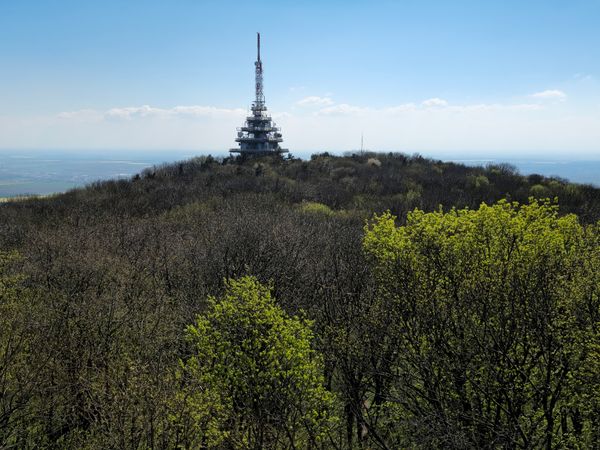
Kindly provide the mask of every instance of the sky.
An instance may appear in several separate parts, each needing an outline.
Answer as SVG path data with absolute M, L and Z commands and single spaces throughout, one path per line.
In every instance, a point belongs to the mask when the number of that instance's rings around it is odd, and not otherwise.
M 0 0 L 0 150 L 54 149 L 79 151 L 120 150 L 223 152 L 234 146 L 235 128 L 241 126 L 253 97 L 257 31 L 261 34 L 266 104 L 283 131 L 284 146 L 295 152 L 358 150 L 363 134 L 367 150 L 414 152 L 444 156 L 508 156 L 530 155 L 600 159 L 600 0 L 389 1 L 329 0 L 281 1 L 139 0 Z

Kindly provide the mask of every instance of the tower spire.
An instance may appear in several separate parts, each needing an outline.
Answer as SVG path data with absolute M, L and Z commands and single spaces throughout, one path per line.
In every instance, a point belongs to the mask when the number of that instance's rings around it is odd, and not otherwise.
M 255 82 L 256 100 L 255 100 L 258 105 L 263 105 L 265 101 L 264 97 L 263 88 L 263 80 L 262 63 L 260 57 L 260 33 L 257 33 L 257 60 L 255 63 Z
M 257 55 L 258 55 L 257 59 L 260 63 L 260 34 L 261 33 L 257 32 Z

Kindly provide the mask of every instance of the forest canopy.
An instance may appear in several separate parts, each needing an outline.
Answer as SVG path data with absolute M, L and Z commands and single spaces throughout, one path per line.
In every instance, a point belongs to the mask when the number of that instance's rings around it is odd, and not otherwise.
M 292 158 L 224 159 L 205 157 L 149 169 L 129 180 L 106 181 L 47 198 L 21 199 L 0 204 L 0 448 L 383 448 L 593 448 L 600 440 L 600 189 L 536 175 L 523 176 L 507 165 L 469 167 L 407 155 L 371 153 L 339 157 L 319 153 L 307 161 Z
M 590 392 L 600 392 L 597 380 L 587 375 L 595 372 L 599 361 L 597 352 L 599 308 L 600 254 L 598 227 L 583 228 L 574 215 L 558 217 L 558 207 L 547 202 L 522 205 L 502 201 L 492 206 L 483 205 L 477 210 L 466 209 L 427 213 L 417 210 L 409 214 L 406 226 L 396 227 L 390 213 L 377 216 L 366 232 L 364 243 L 366 251 L 373 256 L 380 299 L 394 318 L 386 332 L 399 349 L 388 362 L 386 398 L 396 425 L 411 437 L 403 445 L 445 448 L 481 448 L 485 447 L 522 448 L 590 446 L 597 441 L 597 421 L 600 413 Z

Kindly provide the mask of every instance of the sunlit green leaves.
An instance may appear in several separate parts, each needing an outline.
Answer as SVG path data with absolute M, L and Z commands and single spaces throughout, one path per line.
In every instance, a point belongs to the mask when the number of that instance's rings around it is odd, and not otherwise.
M 228 281 L 225 294 L 220 298 L 210 298 L 210 311 L 198 318 L 197 323 L 188 327 L 188 338 L 193 347 L 193 355 L 182 364 L 181 378 L 184 383 L 179 400 L 185 401 L 185 408 L 191 419 L 189 425 L 194 429 L 198 439 L 210 446 L 222 443 L 237 448 L 277 448 L 292 445 L 314 445 L 322 436 L 328 425 L 332 396 L 323 386 L 321 359 L 311 347 L 312 335 L 309 321 L 296 317 L 290 317 L 279 308 L 271 296 L 270 289 L 251 277 Z
M 586 385 L 588 389 L 597 389 L 599 381 L 591 376 L 598 333 L 598 241 L 596 227 L 583 228 L 575 215 L 560 216 L 556 203 L 531 199 L 529 205 L 501 201 L 491 206 L 483 204 L 476 210 L 464 209 L 426 213 L 416 210 L 408 215 L 406 227 L 397 227 L 390 212 L 376 217 L 365 229 L 364 248 L 372 258 L 379 285 L 379 295 L 390 303 L 396 326 L 394 332 L 402 341 L 402 350 L 391 376 L 397 380 L 389 398 L 390 405 L 400 402 L 398 420 L 416 441 L 429 445 L 480 446 L 493 441 L 506 446 L 562 445 L 591 442 L 594 435 L 582 431 L 598 410 L 583 393 L 578 404 L 571 399 Z M 440 434 L 432 441 L 418 428 L 405 424 L 418 423 L 428 417 L 439 420 Z

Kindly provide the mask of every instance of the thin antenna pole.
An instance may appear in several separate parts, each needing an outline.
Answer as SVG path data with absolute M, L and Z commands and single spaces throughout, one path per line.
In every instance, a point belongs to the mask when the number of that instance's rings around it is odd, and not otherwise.
M 364 140 L 364 136 L 362 132 L 361 133 L 361 154 L 364 153 L 364 145 L 363 147 Z
M 260 33 L 257 33 L 257 60 L 255 63 L 255 81 L 256 103 L 262 106 L 264 103 L 263 84 L 263 80 L 262 63 L 260 59 Z

